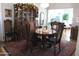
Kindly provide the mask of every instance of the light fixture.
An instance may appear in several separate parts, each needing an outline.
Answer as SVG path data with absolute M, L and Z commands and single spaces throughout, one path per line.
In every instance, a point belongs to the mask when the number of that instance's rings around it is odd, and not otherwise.
M 41 3 L 40 6 L 42 8 L 48 8 L 49 4 L 47 3 Z

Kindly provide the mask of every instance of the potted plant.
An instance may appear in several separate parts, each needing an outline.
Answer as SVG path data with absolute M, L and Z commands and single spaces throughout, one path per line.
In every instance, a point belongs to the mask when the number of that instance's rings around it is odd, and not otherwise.
M 67 13 L 63 15 L 63 20 L 68 20 L 69 16 Z

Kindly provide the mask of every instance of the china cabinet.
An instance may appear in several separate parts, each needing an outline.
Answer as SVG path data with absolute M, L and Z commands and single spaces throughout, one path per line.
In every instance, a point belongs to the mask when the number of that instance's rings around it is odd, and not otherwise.
M 29 32 L 32 32 L 30 31 L 32 29 L 33 25 L 35 26 L 35 19 L 38 16 L 38 9 L 37 6 L 34 5 L 34 4 L 29 4 L 27 3 L 26 4 L 25 3 L 23 4 L 23 3 L 18 3 L 14 5 L 14 31 L 17 33 L 17 36 L 20 40 L 21 38 L 25 38 L 26 39 L 26 36 L 29 36 Z M 32 23 L 33 23 L 33 24 Z M 32 26 L 31 26 L 32 25 Z

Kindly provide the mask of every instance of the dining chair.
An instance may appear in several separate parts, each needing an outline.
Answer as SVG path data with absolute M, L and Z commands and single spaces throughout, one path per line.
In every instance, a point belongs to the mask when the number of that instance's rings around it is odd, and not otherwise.
M 36 46 L 40 40 L 38 37 L 38 34 L 34 33 L 32 33 L 32 39 L 31 40 L 34 46 Z
M 30 39 L 31 43 L 31 47 L 32 51 L 35 49 L 39 48 L 40 46 L 40 40 L 42 39 L 38 38 L 39 34 L 36 33 L 36 29 L 37 29 L 35 24 L 32 20 L 30 23 L 30 37 L 31 41 Z M 38 27 L 41 28 L 41 26 Z
M 38 26 L 37 28 L 42 28 L 42 26 Z
M 53 45 L 54 49 L 54 55 L 56 55 L 56 45 L 59 44 L 59 51 L 60 53 L 61 49 L 60 47 L 61 39 L 64 27 L 64 23 L 56 22 L 52 22 L 51 25 L 52 32 L 54 30 L 57 32 L 53 35 L 49 36 L 48 42 L 52 43 L 50 44 Z
M 12 38 L 12 21 L 8 19 L 6 20 L 4 20 L 4 24 L 5 34 L 5 41 L 8 41 L 9 38 L 8 37 Z

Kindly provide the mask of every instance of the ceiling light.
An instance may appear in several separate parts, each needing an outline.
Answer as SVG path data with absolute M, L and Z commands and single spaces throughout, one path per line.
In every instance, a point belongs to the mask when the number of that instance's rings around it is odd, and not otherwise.
M 41 6 L 39 7 L 44 8 L 48 8 L 49 4 L 47 3 L 43 3 L 39 5 Z

